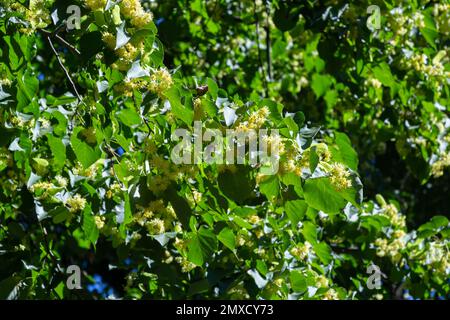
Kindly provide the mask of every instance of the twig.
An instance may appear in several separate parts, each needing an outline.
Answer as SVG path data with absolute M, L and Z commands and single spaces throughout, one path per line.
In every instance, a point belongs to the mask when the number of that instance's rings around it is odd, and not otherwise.
M 73 52 L 79 55 L 81 55 L 81 52 L 74 46 L 68 42 L 58 34 L 55 35 L 56 39 L 57 39 L 66 46 Z
M 261 53 L 260 43 L 259 34 L 259 20 L 256 8 L 256 0 L 254 3 L 254 14 L 256 22 L 256 38 L 258 53 L 259 62 L 262 74 L 264 89 L 265 87 L 265 94 L 267 98 L 269 96 L 267 80 L 265 70 Z
M 83 101 L 77 90 L 75 84 L 72 79 L 68 71 L 64 65 L 58 53 L 55 48 L 51 39 L 51 35 L 50 37 L 48 34 L 47 39 L 53 52 L 57 58 L 59 64 L 63 70 L 71 85 L 77 97 L 79 102 Z
M 266 33 L 266 52 L 267 58 L 266 56 L 268 67 L 268 73 L 269 81 L 273 81 L 272 64 L 272 52 L 271 43 L 270 22 L 270 10 L 269 1 L 267 0 L 265 1 L 266 13 L 266 25 L 265 29 Z

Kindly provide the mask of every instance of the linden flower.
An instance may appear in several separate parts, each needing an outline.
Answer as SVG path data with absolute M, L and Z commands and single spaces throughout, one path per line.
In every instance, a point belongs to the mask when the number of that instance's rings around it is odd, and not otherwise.
M 143 44 L 141 43 L 136 46 L 135 46 L 129 42 L 122 47 L 121 47 L 115 51 L 117 55 L 127 63 L 131 63 L 137 56 L 141 51 Z
M 60 187 L 66 188 L 65 187 L 67 186 L 68 182 L 68 180 L 60 175 L 57 175 L 55 178 L 55 179 Z
M 175 242 L 174 245 L 179 251 L 183 251 L 187 249 L 187 245 L 188 245 L 187 241 L 183 240 L 184 239 L 175 238 Z
M 103 228 L 105 224 L 105 217 L 103 216 L 95 216 L 94 219 L 96 226 L 99 230 Z
M 203 194 L 202 193 L 195 190 L 194 190 L 192 194 L 193 198 L 193 200 L 196 202 L 194 203 L 198 203 L 201 202 Z
M 323 299 L 324 300 L 339 300 L 339 298 L 336 291 L 334 289 L 330 289 L 324 294 Z
M 352 185 L 351 180 L 347 178 L 350 176 L 350 172 L 341 164 L 339 163 L 335 163 L 331 165 L 330 176 L 330 181 L 331 183 L 337 191 L 341 191 L 345 189 L 350 188 Z
M 176 257 L 175 260 L 179 263 L 181 267 L 181 271 L 184 273 L 188 273 L 189 272 L 195 268 L 196 268 L 196 265 L 186 259 L 187 258 L 181 257 Z
M 150 13 L 144 12 L 142 12 L 134 16 L 130 19 L 132 25 L 138 28 L 141 28 L 145 26 L 150 23 L 153 19 L 153 15 Z
M 1 78 L 0 81 L 0 86 L 7 86 L 7 87 L 11 86 L 12 82 L 10 79 L 5 78 Z
M 38 182 L 34 184 L 29 188 L 31 192 L 35 192 L 36 190 L 41 189 L 47 191 L 55 187 L 53 183 L 47 182 Z
M 377 89 L 381 88 L 382 84 L 381 83 L 378 79 L 374 78 L 370 78 L 366 80 L 365 83 L 366 86 L 371 86 Z
M 108 0 L 85 0 L 85 3 L 88 8 L 94 11 L 97 10 L 102 10 L 106 7 L 107 1 Z
M 248 219 L 249 223 L 254 224 L 256 224 L 260 222 L 261 220 L 261 218 L 260 217 L 256 215 L 253 215 L 249 217 L 248 217 L 247 221 Z
M 171 88 L 173 84 L 173 80 L 171 75 L 167 69 L 163 68 L 156 70 L 150 77 L 150 83 L 148 87 L 149 90 L 160 95 L 165 91 Z
M 445 168 L 450 166 L 450 154 L 446 154 L 442 156 L 442 158 L 435 162 L 431 165 L 431 173 L 433 177 L 437 178 L 443 175 L 444 173 Z
M 281 139 L 279 135 L 271 136 L 273 135 L 264 135 L 262 139 L 268 151 L 272 152 L 273 150 L 275 153 L 275 155 L 283 154 L 285 151 L 285 146 Z
M 270 113 L 269 109 L 266 107 L 264 107 L 253 113 L 249 116 L 248 124 L 248 128 L 253 129 L 260 129 L 267 119 L 267 118 Z
M 292 248 L 290 252 L 293 256 L 299 260 L 304 260 L 308 257 L 310 250 L 312 246 L 311 245 L 308 241 L 304 241 L 306 242 L 303 244 L 299 244 L 293 248 Z
M 103 34 L 102 32 L 102 40 L 107 46 L 109 48 L 113 50 L 115 49 L 116 45 L 116 39 L 114 35 L 108 32 L 104 32 Z
M 75 212 L 82 211 L 85 207 L 87 201 L 78 194 L 76 194 L 76 195 L 67 199 L 66 204 L 67 205 L 69 206 L 69 211 L 73 213 Z
M 165 232 L 165 228 L 164 221 L 158 218 L 155 218 L 147 222 L 146 226 L 148 230 L 151 235 L 156 235 L 161 234 Z
M 29 33 L 36 29 L 40 28 L 44 28 L 51 22 L 49 10 L 45 6 L 45 0 L 30 0 L 29 9 L 25 11 L 26 20 L 30 22 L 32 28 L 24 29 L 25 33 Z
M 316 278 L 316 287 L 319 288 L 324 288 L 328 287 L 329 283 L 328 279 L 325 276 L 321 275 Z

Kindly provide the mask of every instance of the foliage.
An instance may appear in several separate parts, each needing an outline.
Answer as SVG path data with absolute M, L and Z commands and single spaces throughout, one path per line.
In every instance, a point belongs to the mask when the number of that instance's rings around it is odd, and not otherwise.
M 71 2 L 34 0 L 29 1 L 2 1 L 0 9 L 0 51 L 2 76 L 0 88 L 1 153 L 0 162 L 0 298 L 38 298 L 105 298 L 106 294 L 98 282 L 99 274 L 105 279 L 115 297 L 143 299 L 181 298 L 350 299 L 395 298 L 406 289 L 415 297 L 447 296 L 449 292 L 449 221 L 443 216 L 436 216 L 416 230 L 408 231 L 398 204 L 378 195 L 376 201 L 364 201 L 358 167 L 358 157 L 348 136 L 341 131 L 325 130 L 305 124 L 305 115 L 280 99 L 276 82 L 272 82 L 269 97 L 262 97 L 261 87 L 243 85 L 245 77 L 262 77 L 250 72 L 243 72 L 236 83 L 243 90 L 221 89 L 212 78 L 203 75 L 185 76 L 164 66 L 164 50 L 151 14 L 146 12 L 137 0 L 75 2 L 82 8 L 81 29 L 67 30 L 65 9 Z M 171 138 L 177 128 L 192 129 L 198 119 L 205 128 L 244 130 L 248 128 L 279 130 L 280 169 L 276 175 L 264 175 L 264 166 L 201 163 L 176 166 L 169 157 L 176 144 Z M 352 106 L 351 95 L 341 95 L 347 89 L 321 67 L 321 60 L 309 44 L 313 94 L 321 97 L 332 92 L 344 99 L 340 104 Z M 82 267 L 84 284 L 92 281 L 97 289 L 68 290 L 66 270 L 71 264 Z M 378 265 L 386 276 L 380 289 L 369 290 L 367 266 Z M 201 1 L 193 1 L 189 7 L 205 19 L 208 32 L 217 32 L 221 25 L 208 19 Z M 288 28 L 292 19 L 285 19 L 283 29 Z M 382 94 L 374 90 L 369 100 Z
M 398 200 L 406 211 L 409 223 L 415 227 L 436 213 L 448 214 L 449 175 L 444 173 L 449 164 L 449 54 L 449 1 L 443 1 L 295 1 L 281 0 L 265 1 L 200 1 L 170 0 L 153 3 L 151 8 L 158 20 L 161 39 L 167 48 L 165 59 L 169 66 L 181 66 L 185 75 L 214 77 L 229 94 L 237 93 L 243 96 L 264 95 L 284 104 L 286 110 L 292 112 L 302 111 L 312 123 L 348 133 L 361 161 L 360 170 L 369 197 L 382 193 Z M 366 25 L 371 15 L 366 11 L 370 5 L 378 5 L 380 9 L 380 30 L 371 30 Z

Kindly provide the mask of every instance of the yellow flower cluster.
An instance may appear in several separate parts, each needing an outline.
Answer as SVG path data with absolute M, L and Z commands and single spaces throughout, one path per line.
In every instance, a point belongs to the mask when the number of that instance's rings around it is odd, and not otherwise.
M 329 285 L 329 281 L 326 276 L 320 275 L 315 278 L 316 282 L 315 286 L 318 288 L 327 288 Z
M 446 154 L 442 156 L 442 158 L 435 162 L 431 165 L 431 174 L 436 178 L 437 178 L 443 175 L 445 169 L 450 166 L 450 154 Z
M 433 12 L 434 18 L 436 22 L 437 28 L 439 32 L 448 36 L 450 33 L 450 4 L 439 3 L 435 3 L 433 8 Z
M 186 165 L 184 166 L 176 166 L 171 162 L 158 155 L 153 155 L 149 162 L 152 170 L 156 172 L 157 174 L 148 177 L 148 186 L 151 191 L 156 194 L 159 194 L 167 189 L 173 181 L 183 178 L 195 177 L 197 170 L 195 166 Z
M 128 70 L 131 64 L 139 54 L 144 54 L 144 44 L 142 40 L 138 41 L 132 41 L 127 43 L 123 46 L 117 49 L 116 49 L 116 37 L 109 32 L 102 32 L 102 40 L 106 45 L 109 49 L 114 50 L 115 54 L 119 58 L 111 67 L 124 71 Z
M 139 53 L 143 51 L 143 43 L 141 42 L 137 43 L 139 44 L 134 45 L 130 42 L 128 42 L 128 43 L 121 47 L 115 51 L 117 56 L 123 61 L 127 63 L 131 63 L 138 55 Z
M 389 240 L 384 238 L 379 238 L 375 240 L 375 246 L 377 247 L 376 252 L 377 256 L 381 257 L 388 256 L 395 265 L 401 262 L 402 256 L 401 250 L 405 249 L 406 243 L 403 238 L 405 233 L 400 232 L 393 234 L 393 238 Z
M 250 224 L 258 224 L 261 220 L 262 219 L 258 216 L 256 215 L 252 215 L 247 218 L 247 219 Z
M 261 138 L 266 145 L 269 157 L 270 156 L 272 156 L 271 151 L 273 150 L 275 151 L 275 155 L 280 155 L 284 153 L 285 151 L 285 146 L 279 135 L 274 135 L 276 136 L 270 135 L 265 135 Z
M 184 257 L 177 257 L 175 260 L 180 264 L 182 272 L 185 273 L 187 273 L 196 268 L 196 265 L 189 261 Z
M 54 184 L 50 182 L 38 182 L 34 184 L 28 189 L 32 192 L 35 192 L 39 190 L 42 190 L 46 192 L 50 190 L 51 189 L 55 188 Z
M 427 251 L 426 260 L 425 262 L 432 265 L 435 270 L 441 274 L 448 277 L 450 273 L 450 252 L 448 248 L 446 249 L 443 243 L 435 242 L 431 242 L 429 250 Z
M 148 206 L 141 211 L 134 219 L 137 223 L 146 227 L 148 231 L 151 235 L 156 235 L 161 234 L 165 232 L 174 228 L 174 222 L 177 218 L 176 214 L 171 205 L 166 206 L 162 200 L 156 200 L 150 202 Z
M 165 232 L 165 225 L 163 220 L 159 218 L 156 218 L 152 219 L 146 223 L 146 226 L 148 230 L 151 235 L 156 235 L 161 234 Z
M 404 228 L 405 226 L 405 216 L 399 213 L 397 208 L 392 204 L 386 204 L 382 206 L 383 212 L 390 220 L 393 226 Z
M 327 145 L 324 143 L 319 143 L 313 145 L 306 149 L 305 149 L 301 155 L 300 167 L 303 168 L 309 168 L 310 163 L 310 159 L 311 149 L 315 147 L 316 154 L 318 155 L 320 163 L 321 162 L 329 162 L 331 158 L 331 154 L 329 150 Z
M 114 50 L 116 46 L 116 39 L 114 35 L 109 32 L 106 32 L 102 33 L 102 40 L 106 45 L 109 49 Z
M 236 285 L 229 289 L 227 293 L 228 293 L 230 299 L 237 300 L 241 300 L 250 299 L 250 295 L 249 295 L 247 290 L 244 286 L 244 284 L 245 283 L 241 282 L 240 283 Z
M 345 167 L 345 166 L 339 163 L 334 163 L 330 166 L 331 168 L 329 172 L 330 174 L 330 181 L 333 186 L 337 191 L 341 191 L 351 187 L 352 183 L 350 179 L 349 180 L 350 173 Z
M 364 81 L 366 86 L 375 87 L 373 88 L 377 89 L 381 88 L 382 84 L 378 79 L 371 77 Z
M 101 165 L 102 165 L 104 160 L 100 159 L 89 167 L 85 169 L 83 167 L 79 161 L 76 165 L 72 170 L 73 174 L 76 175 L 83 176 L 92 179 L 93 177 L 94 179 L 97 174 Z
M 66 204 L 69 208 L 69 211 L 73 213 L 76 212 L 81 211 L 85 208 L 87 201 L 78 194 L 74 195 L 76 196 L 70 197 L 66 200 Z
M 121 187 L 119 183 L 115 182 L 116 183 L 111 184 L 107 192 L 106 193 L 106 197 L 109 199 L 113 198 L 113 196 L 117 194 L 121 191 Z
M 339 298 L 337 292 L 333 289 L 330 288 L 324 295 L 323 298 L 323 300 L 339 300 Z
M 442 51 L 436 55 L 429 64 L 429 59 L 426 54 L 422 53 L 423 54 L 414 54 L 411 58 L 402 60 L 403 65 L 404 65 L 408 68 L 412 68 L 418 72 L 426 75 L 429 77 L 449 77 L 450 73 L 445 71 L 444 66 L 441 61 L 445 56 L 445 51 Z
M 114 87 L 115 90 L 123 95 L 128 97 L 132 97 L 134 89 L 135 90 L 139 90 L 144 88 L 147 87 L 148 83 L 143 79 L 139 78 L 135 78 L 133 79 L 127 79 L 120 83 L 115 86 Z
M 107 1 L 108 0 L 85 0 L 85 5 L 90 9 L 94 11 L 97 10 L 102 10 L 106 7 Z
M 0 148 L 0 170 L 1 170 L 7 166 L 11 166 L 13 165 L 12 156 L 10 152 L 4 147 L 2 148 Z
M 5 77 L 6 78 L 0 78 L 0 86 L 7 86 L 7 87 L 11 86 L 12 82 L 11 80 Z
M 161 68 L 156 70 L 151 74 L 149 83 L 148 88 L 151 92 L 156 93 L 161 96 L 165 91 L 171 88 L 173 84 L 173 80 L 171 75 L 169 72 L 166 68 Z
M 49 24 L 51 23 L 50 13 L 46 6 L 47 1 L 43 0 L 30 0 L 28 8 L 24 7 L 23 5 L 18 2 L 15 2 L 10 5 L 10 9 L 18 12 L 24 15 L 26 20 L 29 22 L 30 27 L 26 28 L 22 28 L 20 31 L 26 34 L 32 34 L 37 29 L 45 28 Z
M 291 255 L 295 257 L 295 258 L 299 260 L 303 260 L 307 259 L 308 256 L 312 247 L 310 243 L 307 241 L 305 241 L 304 244 L 299 244 L 290 250 Z
M 251 129 L 256 130 L 260 129 L 264 124 L 266 122 L 267 118 L 270 113 L 269 109 L 267 107 L 263 107 L 250 114 L 248 121 L 243 122 L 239 124 L 236 128 L 236 132 L 238 133 L 242 132 L 243 133 L 247 132 Z
M 100 230 L 101 229 L 105 226 L 105 217 L 103 216 L 96 215 L 94 218 L 95 223 L 96 227 Z
M 137 28 L 141 28 L 150 23 L 153 18 L 152 14 L 144 11 L 139 0 L 123 0 L 120 4 L 120 8 L 122 13 L 126 18 L 130 19 L 131 24 Z
M 197 98 L 193 100 L 194 112 L 194 121 L 203 119 L 205 116 L 205 112 L 204 112 L 201 98 Z
M 57 175 L 55 178 L 56 181 L 60 187 L 65 188 L 67 186 L 68 182 L 67 178 L 62 177 L 61 175 Z

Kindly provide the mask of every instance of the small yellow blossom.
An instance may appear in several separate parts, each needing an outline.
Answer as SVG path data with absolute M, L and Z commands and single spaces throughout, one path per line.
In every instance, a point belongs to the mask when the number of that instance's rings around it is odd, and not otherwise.
M 98 215 L 94 217 L 95 222 L 96 226 L 99 230 L 103 228 L 105 224 L 105 217 L 103 216 L 98 216 Z
M 339 300 L 339 298 L 337 293 L 334 289 L 330 289 L 324 294 L 323 299 L 324 300 Z
M 82 211 L 85 207 L 87 201 L 78 194 L 76 194 L 76 195 L 67 199 L 66 204 L 69 208 L 69 211 L 73 213 L 75 212 Z
M 352 184 L 351 180 L 349 179 L 350 173 L 342 164 L 338 163 L 335 163 L 331 165 L 330 176 L 330 181 L 331 183 L 337 191 L 341 191 L 345 189 L 349 188 L 353 185 Z

